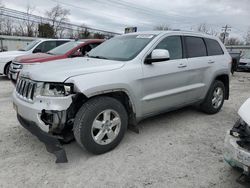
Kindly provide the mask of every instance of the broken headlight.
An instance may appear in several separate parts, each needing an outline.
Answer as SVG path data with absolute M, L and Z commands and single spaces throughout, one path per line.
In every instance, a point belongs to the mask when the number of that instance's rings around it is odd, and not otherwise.
M 43 96 L 60 97 L 67 96 L 73 93 L 73 88 L 74 90 L 73 84 L 56 83 L 44 83 L 43 88 L 41 90 L 41 95 Z
M 235 137 L 238 138 L 242 135 L 248 131 L 248 127 L 246 123 L 243 119 L 240 118 L 235 124 L 233 128 L 230 130 L 230 134 Z

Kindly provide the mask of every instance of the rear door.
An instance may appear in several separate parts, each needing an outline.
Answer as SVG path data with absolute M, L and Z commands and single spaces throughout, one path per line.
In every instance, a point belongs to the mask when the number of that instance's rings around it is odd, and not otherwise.
M 170 56 L 170 60 L 167 61 L 157 62 L 150 65 L 143 64 L 143 69 L 144 77 L 142 83 L 143 90 L 142 107 L 143 115 L 147 115 L 152 114 L 182 105 L 188 102 L 188 98 L 185 96 L 187 95 L 190 78 L 190 73 L 188 70 L 187 59 L 183 57 L 182 36 L 169 36 L 160 41 L 159 44 L 154 49 L 168 49 Z
M 188 59 L 188 63 L 190 74 L 191 81 L 193 86 L 193 90 L 189 94 L 188 98 L 192 101 L 197 101 L 203 99 L 206 93 L 208 85 L 209 85 L 208 80 L 211 80 L 213 65 L 214 61 L 207 56 L 207 49 L 205 41 L 202 37 L 190 36 L 184 36 L 185 48 L 186 52 L 186 56 Z

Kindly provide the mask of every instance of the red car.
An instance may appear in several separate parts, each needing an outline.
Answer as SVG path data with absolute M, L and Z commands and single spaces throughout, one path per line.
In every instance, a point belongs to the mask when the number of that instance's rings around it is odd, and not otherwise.
M 41 63 L 56 60 L 68 58 L 79 57 L 85 56 L 87 52 L 94 48 L 103 42 L 105 41 L 101 39 L 87 39 L 85 40 L 71 41 L 64 44 L 53 49 L 46 53 L 39 53 L 28 55 L 20 56 L 14 59 L 10 66 L 9 73 L 9 78 L 15 83 L 18 77 L 20 70 L 24 67 L 36 64 L 37 63 Z

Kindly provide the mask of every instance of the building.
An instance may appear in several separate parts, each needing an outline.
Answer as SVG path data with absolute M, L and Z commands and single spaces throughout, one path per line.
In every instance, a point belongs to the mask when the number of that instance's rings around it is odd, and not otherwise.
M 25 47 L 27 45 L 32 41 L 36 39 L 35 37 L 30 37 L 14 36 L 0 35 L 0 52 L 3 51 L 9 51 L 21 49 Z

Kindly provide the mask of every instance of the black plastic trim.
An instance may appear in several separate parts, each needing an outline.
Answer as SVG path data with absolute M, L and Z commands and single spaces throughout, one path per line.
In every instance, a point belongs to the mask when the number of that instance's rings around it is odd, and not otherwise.
M 65 150 L 64 149 L 57 137 L 45 132 L 41 129 L 39 128 L 35 122 L 29 121 L 25 119 L 18 114 L 17 113 L 17 118 L 21 125 L 30 132 L 37 137 L 40 141 L 44 143 L 48 152 L 53 153 L 56 157 L 56 163 L 66 163 L 68 162 Z

